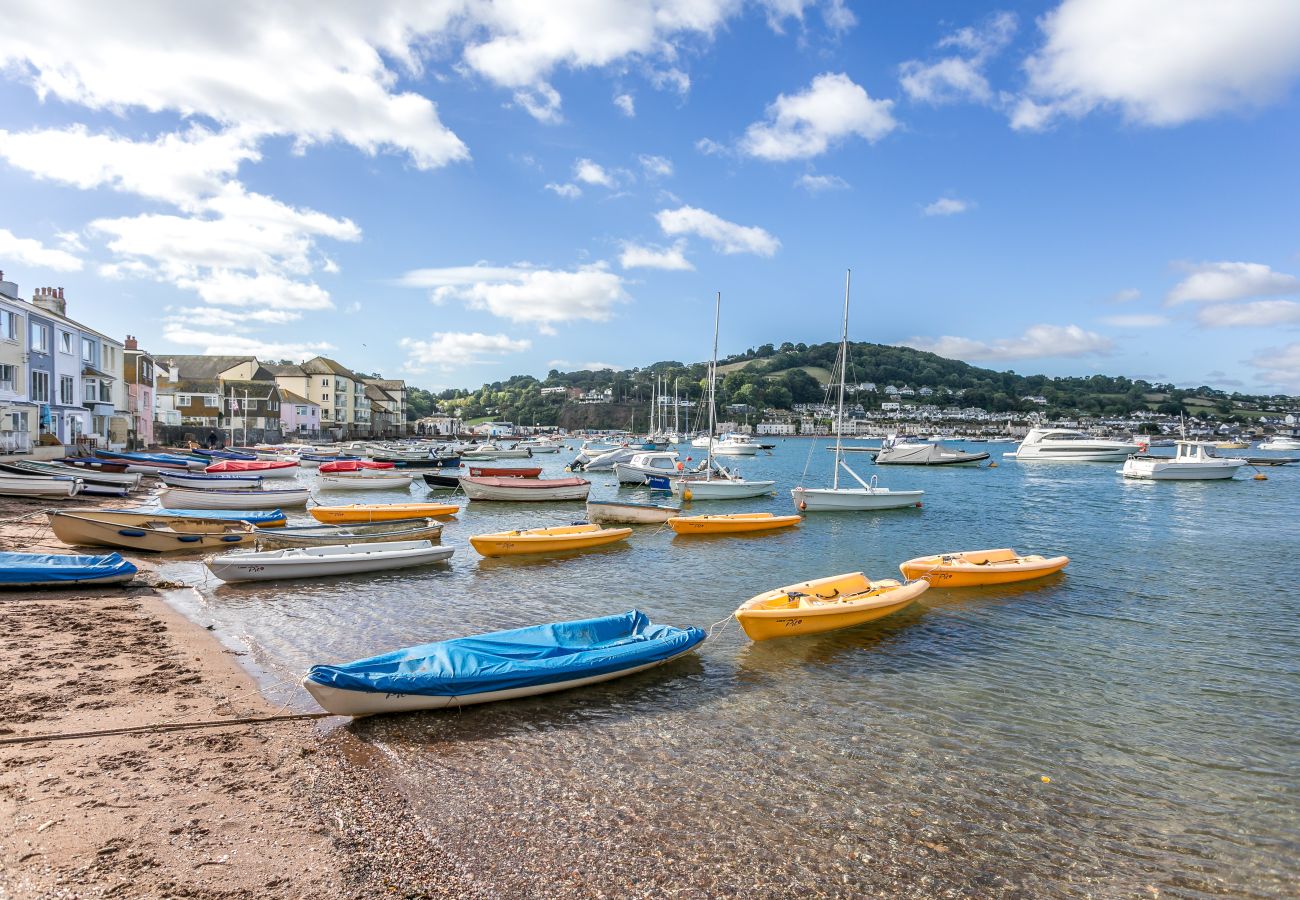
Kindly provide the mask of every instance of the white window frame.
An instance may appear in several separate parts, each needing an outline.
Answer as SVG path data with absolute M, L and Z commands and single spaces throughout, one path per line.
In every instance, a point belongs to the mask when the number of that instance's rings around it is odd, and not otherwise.
M 6 390 L 17 394 L 17 389 L 18 368 L 16 365 L 0 364 L 0 390 Z
M 60 352 L 70 355 L 74 354 L 73 333 L 60 329 L 59 333 L 60 339 Z
M 60 404 L 67 406 L 75 405 L 75 379 L 73 376 L 63 375 L 59 377 L 59 396 Z M 65 399 L 64 388 L 67 387 L 67 393 Z
M 95 342 L 93 339 L 83 336 L 81 342 L 81 358 L 84 363 L 93 363 L 95 358 L 94 351 Z
M 30 377 L 30 399 L 36 402 L 49 405 L 50 401 L 50 373 L 43 370 L 32 370 Z M 40 380 L 44 380 L 44 390 L 42 395 L 37 386 Z
M 49 327 L 38 322 L 30 321 L 30 348 L 32 352 L 49 353 L 50 349 Z
M 16 312 L 5 310 L 0 310 L 0 339 L 17 342 L 19 339 L 19 325 L 18 321 L 19 317 Z

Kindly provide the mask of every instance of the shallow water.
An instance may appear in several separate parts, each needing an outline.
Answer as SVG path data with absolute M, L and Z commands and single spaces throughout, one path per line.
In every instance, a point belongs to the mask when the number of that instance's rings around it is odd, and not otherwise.
M 627 544 L 566 557 L 483 560 L 465 542 L 470 533 L 579 521 L 583 505 L 475 503 L 445 527 L 443 542 L 459 548 L 450 565 L 385 574 L 247 586 L 219 584 L 193 562 L 166 562 L 161 574 L 199 587 L 185 611 L 242 647 L 273 698 L 309 709 L 312 701 L 288 679 L 312 665 L 465 634 L 640 608 L 657 621 L 708 627 L 755 593 L 805 579 L 861 569 L 873 577 L 896 577 L 899 561 L 934 552 L 1004 546 L 1073 559 L 1065 574 L 1015 587 L 929 591 L 909 610 L 856 630 L 753 644 L 732 621 L 692 656 L 645 674 L 578 691 L 450 713 L 382 717 L 348 726 L 381 749 L 412 808 L 461 845 L 486 880 L 581 866 L 592 846 L 613 874 L 586 869 L 587 887 L 626 888 L 634 859 L 655 864 L 636 884 L 671 884 L 707 892 L 994 892 L 1277 896 L 1300 882 L 1300 598 L 1296 578 L 1300 468 L 1267 468 L 1267 482 L 1241 475 L 1230 483 L 1138 483 L 1119 478 L 1116 464 L 1017 463 L 1000 457 L 1011 445 L 990 444 L 997 468 L 876 467 L 863 455 L 849 464 L 888 487 L 925 489 L 924 508 L 875 513 L 809 514 L 801 528 L 764 536 L 688 538 L 640 527 Z M 793 509 L 789 492 L 809 466 L 808 487 L 828 482 L 832 454 L 808 441 L 787 440 L 774 453 L 736 462 L 749 477 L 776 477 L 781 493 L 770 500 L 694 503 L 694 512 Z M 497 857 L 471 849 L 488 813 L 492 825 L 530 848 L 503 871 Z M 409 492 L 325 494 L 331 503 L 443 497 L 420 484 Z M 593 497 L 651 498 L 644 489 L 617 489 L 612 474 L 593 474 Z M 572 456 L 536 457 L 553 474 Z

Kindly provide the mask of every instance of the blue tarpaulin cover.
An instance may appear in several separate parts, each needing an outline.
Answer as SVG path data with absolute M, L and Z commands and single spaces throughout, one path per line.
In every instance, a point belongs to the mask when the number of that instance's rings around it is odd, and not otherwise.
M 644 613 L 634 610 L 620 615 L 549 624 L 444 641 L 404 649 L 337 666 L 313 665 L 307 677 L 318 684 L 362 692 L 443 696 L 459 696 L 555 683 L 606 674 L 661 661 L 689 650 L 705 638 L 705 632 L 692 626 L 682 628 L 652 624 Z
M 248 521 L 256 525 L 265 525 L 269 523 L 286 521 L 286 516 L 280 509 L 268 510 L 180 509 L 134 508 L 112 509 L 112 513 L 127 513 L 145 516 L 164 517 L 175 516 L 193 518 L 206 518 L 236 521 Z
M 127 561 L 118 553 L 102 555 L 83 555 L 0 553 L 0 584 L 46 584 L 73 583 L 134 574 L 138 571 L 135 565 Z
M 155 454 L 105 451 L 95 450 L 96 456 L 107 459 L 122 459 L 140 462 L 161 462 L 187 464 L 198 461 L 197 458 L 184 456 L 160 453 Z

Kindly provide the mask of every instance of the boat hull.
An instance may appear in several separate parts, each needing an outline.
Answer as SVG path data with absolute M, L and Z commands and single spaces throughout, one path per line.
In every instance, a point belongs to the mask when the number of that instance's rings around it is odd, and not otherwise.
M 1120 472 L 1124 477 L 1139 480 L 1202 481 L 1213 480 L 1228 480 L 1234 478 L 1238 470 L 1246 464 L 1245 460 L 1219 459 L 1220 465 L 1194 464 L 1183 464 L 1171 461 L 1152 460 L 1137 458 L 1129 458 Z
M 663 524 L 673 517 L 679 515 L 681 511 L 679 507 L 671 507 L 648 504 L 624 503 L 588 500 L 586 509 L 589 522 L 603 524 Z
M 466 476 L 460 479 L 460 486 L 469 500 L 487 500 L 521 502 L 543 502 L 584 500 L 589 496 L 591 484 L 583 479 L 557 479 L 555 484 L 543 479 L 479 478 Z
M 471 536 L 469 540 L 474 549 L 485 557 L 497 557 L 553 553 L 594 548 L 625 540 L 633 531 L 629 528 L 600 528 L 581 526 L 570 526 L 551 529 L 536 529 L 529 531 L 506 532 Z
M 262 477 L 258 475 L 241 476 L 237 475 L 198 475 L 187 473 L 159 472 L 158 477 L 166 486 L 198 490 L 256 490 L 261 487 Z
M 356 505 L 338 506 L 314 506 L 307 511 L 318 521 L 327 524 L 373 523 L 413 518 L 431 518 L 453 516 L 461 510 L 458 506 L 451 504 L 409 504 Z
M 305 506 L 310 498 L 310 489 L 263 491 L 225 491 L 195 490 L 183 488 L 166 488 L 159 494 L 159 503 L 167 509 L 268 509 Z
M 116 523 L 95 518 L 94 514 L 80 515 L 63 512 L 50 512 L 49 517 L 52 532 L 63 543 L 74 546 L 106 546 L 146 552 L 194 551 L 242 545 L 253 541 L 254 535 L 239 523 L 228 522 L 214 527 L 213 531 L 194 531 L 178 530 L 162 523 Z
M 892 579 L 872 583 L 859 572 L 792 585 L 759 595 L 740 607 L 735 614 L 746 634 L 754 641 L 817 634 L 854 627 L 872 622 L 900 611 L 913 603 L 930 586 L 925 580 L 902 585 Z M 830 599 L 856 596 L 861 598 L 807 605 L 801 600 L 791 599 L 787 608 L 769 608 L 766 604 L 792 594 Z
M 894 491 L 884 488 L 853 488 L 835 489 L 795 488 L 791 492 L 795 504 L 802 511 L 861 511 L 897 509 L 921 506 L 922 491 Z
M 776 516 L 769 513 L 707 516 L 674 517 L 667 520 L 667 524 L 675 533 L 683 535 L 700 534 L 730 534 L 764 532 L 797 526 L 802 521 L 799 515 Z
M 286 549 L 304 547 L 425 540 L 436 543 L 440 538 L 443 526 L 431 519 L 404 519 L 385 523 L 345 526 L 302 526 L 283 528 L 253 529 L 253 536 L 260 549 Z
M 338 474 L 319 474 L 318 479 L 319 490 L 361 490 L 404 489 L 410 486 L 413 476 L 406 474 L 384 474 L 374 475 L 354 473 L 342 473 Z
M 210 558 L 205 563 L 215 576 L 226 582 L 261 581 L 347 575 L 408 568 L 444 562 L 454 554 L 454 548 L 429 545 L 426 541 L 427 547 L 415 549 L 394 549 L 372 544 L 363 544 L 353 553 L 343 556 L 314 556 L 307 550 L 272 551 L 268 553 L 231 554 Z
M 131 581 L 137 572 L 137 567 L 116 553 L 99 556 L 17 553 L 0 553 L 0 589 L 56 588 L 125 583 Z
M 915 558 L 899 565 L 900 571 L 908 580 L 924 579 L 935 587 L 952 588 L 1007 584 L 1033 580 L 1051 575 L 1062 570 L 1071 561 L 1065 556 L 1049 557 L 1020 557 L 1012 550 L 1004 548 L 998 550 L 968 551 Z
M 774 493 L 775 481 L 708 480 L 674 479 L 671 484 L 673 492 L 680 495 L 687 500 L 712 500 L 745 499 L 766 496 Z
M 78 476 L 49 476 L 0 474 L 0 496 L 40 499 L 65 499 L 73 497 L 81 493 L 85 482 Z

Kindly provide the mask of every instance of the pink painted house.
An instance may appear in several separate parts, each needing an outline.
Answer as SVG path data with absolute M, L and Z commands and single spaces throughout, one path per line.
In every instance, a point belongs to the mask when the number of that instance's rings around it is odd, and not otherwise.
M 297 436 L 305 437 L 319 436 L 321 425 L 320 405 L 299 395 L 281 388 L 280 414 L 281 428 L 284 437 Z

